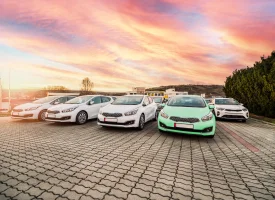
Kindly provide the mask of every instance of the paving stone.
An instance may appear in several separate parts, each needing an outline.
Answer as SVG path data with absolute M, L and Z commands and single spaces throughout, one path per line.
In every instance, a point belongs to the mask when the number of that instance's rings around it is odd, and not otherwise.
M 113 188 L 118 189 L 124 192 L 128 192 L 129 193 L 132 189 L 132 187 L 127 186 L 123 184 L 117 183 L 115 187 Z
M 129 194 L 128 197 L 129 200 L 131 199 L 132 200 L 147 200 L 147 198 L 144 198 L 137 195 Z
M 148 198 L 150 197 L 150 193 L 146 191 L 136 188 L 133 188 L 131 194 L 133 194 L 137 195 L 141 197 Z
M 104 197 L 105 193 L 100 192 L 97 190 L 90 189 L 86 195 L 91 196 L 93 198 L 98 199 L 102 199 Z
M 29 194 L 21 192 L 21 194 L 20 192 L 17 196 L 13 197 L 13 199 L 20 200 L 29 200 L 34 198 L 34 196 L 30 196 Z M 1 196 L 0 194 L 0 199 L 2 200 Z
M 54 186 L 48 190 L 56 195 L 62 195 L 68 190 L 63 188 L 64 187 L 58 186 Z
M 150 199 L 155 200 L 169 200 L 169 197 L 164 197 L 158 194 L 151 193 L 150 195 Z
M 76 185 L 70 190 L 73 190 L 80 194 L 86 194 L 88 192 L 89 188 L 84 187 L 80 185 Z
M 44 199 L 47 200 L 53 200 L 57 198 L 59 196 L 57 195 L 56 195 L 50 192 L 43 192 L 38 198 Z
M 11 197 L 9 198 L 17 196 L 20 192 L 21 193 L 22 192 L 14 188 L 9 188 L 7 189 L 3 192 L 1 193 L 5 194 L 6 197 Z
M 76 193 L 78 192 L 72 191 L 68 191 L 62 196 L 68 198 L 68 199 L 77 200 L 83 195 L 81 194 Z
M 172 198 L 176 200 L 184 200 L 182 199 L 186 200 L 184 199 L 189 200 L 190 199 L 191 200 L 192 198 L 192 196 L 186 196 L 185 194 L 181 194 L 172 192 Z
M 112 188 L 104 185 L 98 184 L 94 186 L 93 189 L 97 190 L 103 193 L 108 193 L 110 190 Z
M 38 197 L 40 195 L 45 191 L 43 190 L 42 190 L 39 188 L 35 187 L 31 187 L 30 189 L 26 191 L 28 193 L 32 196 Z
M 128 194 L 127 192 L 122 191 L 118 189 L 111 189 L 110 193 L 109 194 L 114 196 L 118 198 L 121 198 L 126 199 Z
M 61 181 L 58 185 L 66 189 L 69 189 L 73 187 L 75 185 L 71 183 L 66 181 Z

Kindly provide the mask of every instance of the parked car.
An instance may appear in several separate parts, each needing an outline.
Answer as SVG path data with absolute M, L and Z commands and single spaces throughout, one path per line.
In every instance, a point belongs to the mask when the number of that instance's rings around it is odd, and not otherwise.
M 14 107 L 11 113 L 11 117 L 14 119 L 37 119 L 41 121 L 43 121 L 45 120 L 45 116 L 47 109 L 55 105 L 64 103 L 69 100 L 75 97 L 71 96 L 47 96 L 49 97 L 42 98 L 32 102 L 19 105 Z
M 152 98 L 157 105 L 157 109 L 156 113 L 157 111 L 156 115 L 158 118 L 159 113 L 163 108 L 163 106 L 164 108 L 163 103 L 165 103 L 165 100 L 163 96 L 156 96 L 152 97 Z
M 214 113 L 217 119 L 219 118 L 236 120 L 240 120 L 244 122 L 249 118 L 249 113 L 248 109 L 243 106 L 243 104 L 239 103 L 239 102 L 232 98 L 216 98 L 213 100 L 214 106 L 215 104 Z
M 206 98 L 205 99 L 205 100 L 207 104 L 211 104 L 212 103 L 212 99 Z
M 72 99 L 61 105 L 54 106 L 48 109 L 47 112 L 46 117 L 46 121 L 57 122 L 74 122 L 80 125 L 85 123 L 90 119 L 97 118 L 98 113 L 100 109 L 113 101 L 111 97 L 96 95 L 85 95 L 87 96 L 82 96 Z
M 215 117 L 211 110 L 215 106 L 211 105 L 208 105 L 205 101 L 201 96 L 191 95 L 177 95 L 179 96 L 171 97 L 167 103 L 161 111 L 158 118 L 158 127 L 160 131 L 174 132 L 179 133 L 187 134 L 200 135 L 210 137 L 214 137 L 216 128 L 216 122 Z
M 139 129 L 143 129 L 146 122 L 151 120 L 156 119 L 156 114 L 157 106 L 155 102 L 149 97 L 145 95 L 128 95 L 119 97 L 113 102 L 105 107 L 101 108 L 98 115 L 98 125 L 103 126 L 122 127 L 127 128 L 134 127 L 138 127 Z

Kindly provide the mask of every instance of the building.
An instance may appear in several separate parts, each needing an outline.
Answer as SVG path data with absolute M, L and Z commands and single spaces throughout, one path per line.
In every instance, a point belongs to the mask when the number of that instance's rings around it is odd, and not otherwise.
M 132 91 L 128 91 L 127 94 L 128 95 L 144 94 L 145 94 L 145 87 L 134 87 L 133 86 Z
M 175 88 L 169 88 L 171 89 L 167 89 L 164 94 L 164 97 L 167 98 L 172 97 L 178 95 L 188 95 L 188 92 L 179 91 L 175 91 Z
M 146 90 L 145 95 L 152 96 L 164 96 L 164 93 L 166 92 L 162 91 L 147 91 Z

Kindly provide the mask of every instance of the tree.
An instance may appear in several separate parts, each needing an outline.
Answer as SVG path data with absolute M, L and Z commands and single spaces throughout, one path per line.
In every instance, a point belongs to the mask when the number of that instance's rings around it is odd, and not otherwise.
M 234 98 L 248 107 L 251 112 L 256 114 L 265 116 L 270 117 L 275 117 L 275 55 L 275 51 L 273 51 L 270 56 L 266 57 L 262 56 L 260 61 L 256 61 L 253 67 L 248 67 L 245 69 L 235 70 L 231 76 L 227 77 L 225 82 L 224 91 L 226 94 L 226 96 Z
M 94 84 L 95 83 L 91 82 L 91 80 L 87 77 L 83 79 L 81 85 L 82 85 L 81 90 L 81 94 L 84 95 L 91 94 L 92 92 L 93 86 L 94 88 Z

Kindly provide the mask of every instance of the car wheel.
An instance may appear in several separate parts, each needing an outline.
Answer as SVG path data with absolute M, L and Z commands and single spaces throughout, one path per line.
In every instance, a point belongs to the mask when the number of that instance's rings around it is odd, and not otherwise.
M 87 113 L 85 111 L 81 111 L 77 114 L 76 119 L 76 124 L 81 125 L 86 123 L 87 121 L 87 117 L 88 119 Z
M 46 117 L 46 110 L 42 110 L 42 112 L 41 110 L 38 116 L 38 120 L 41 121 L 45 121 Z
M 138 129 L 141 130 L 144 128 L 145 123 L 145 119 L 144 114 L 141 114 L 139 121 L 139 124 Z

